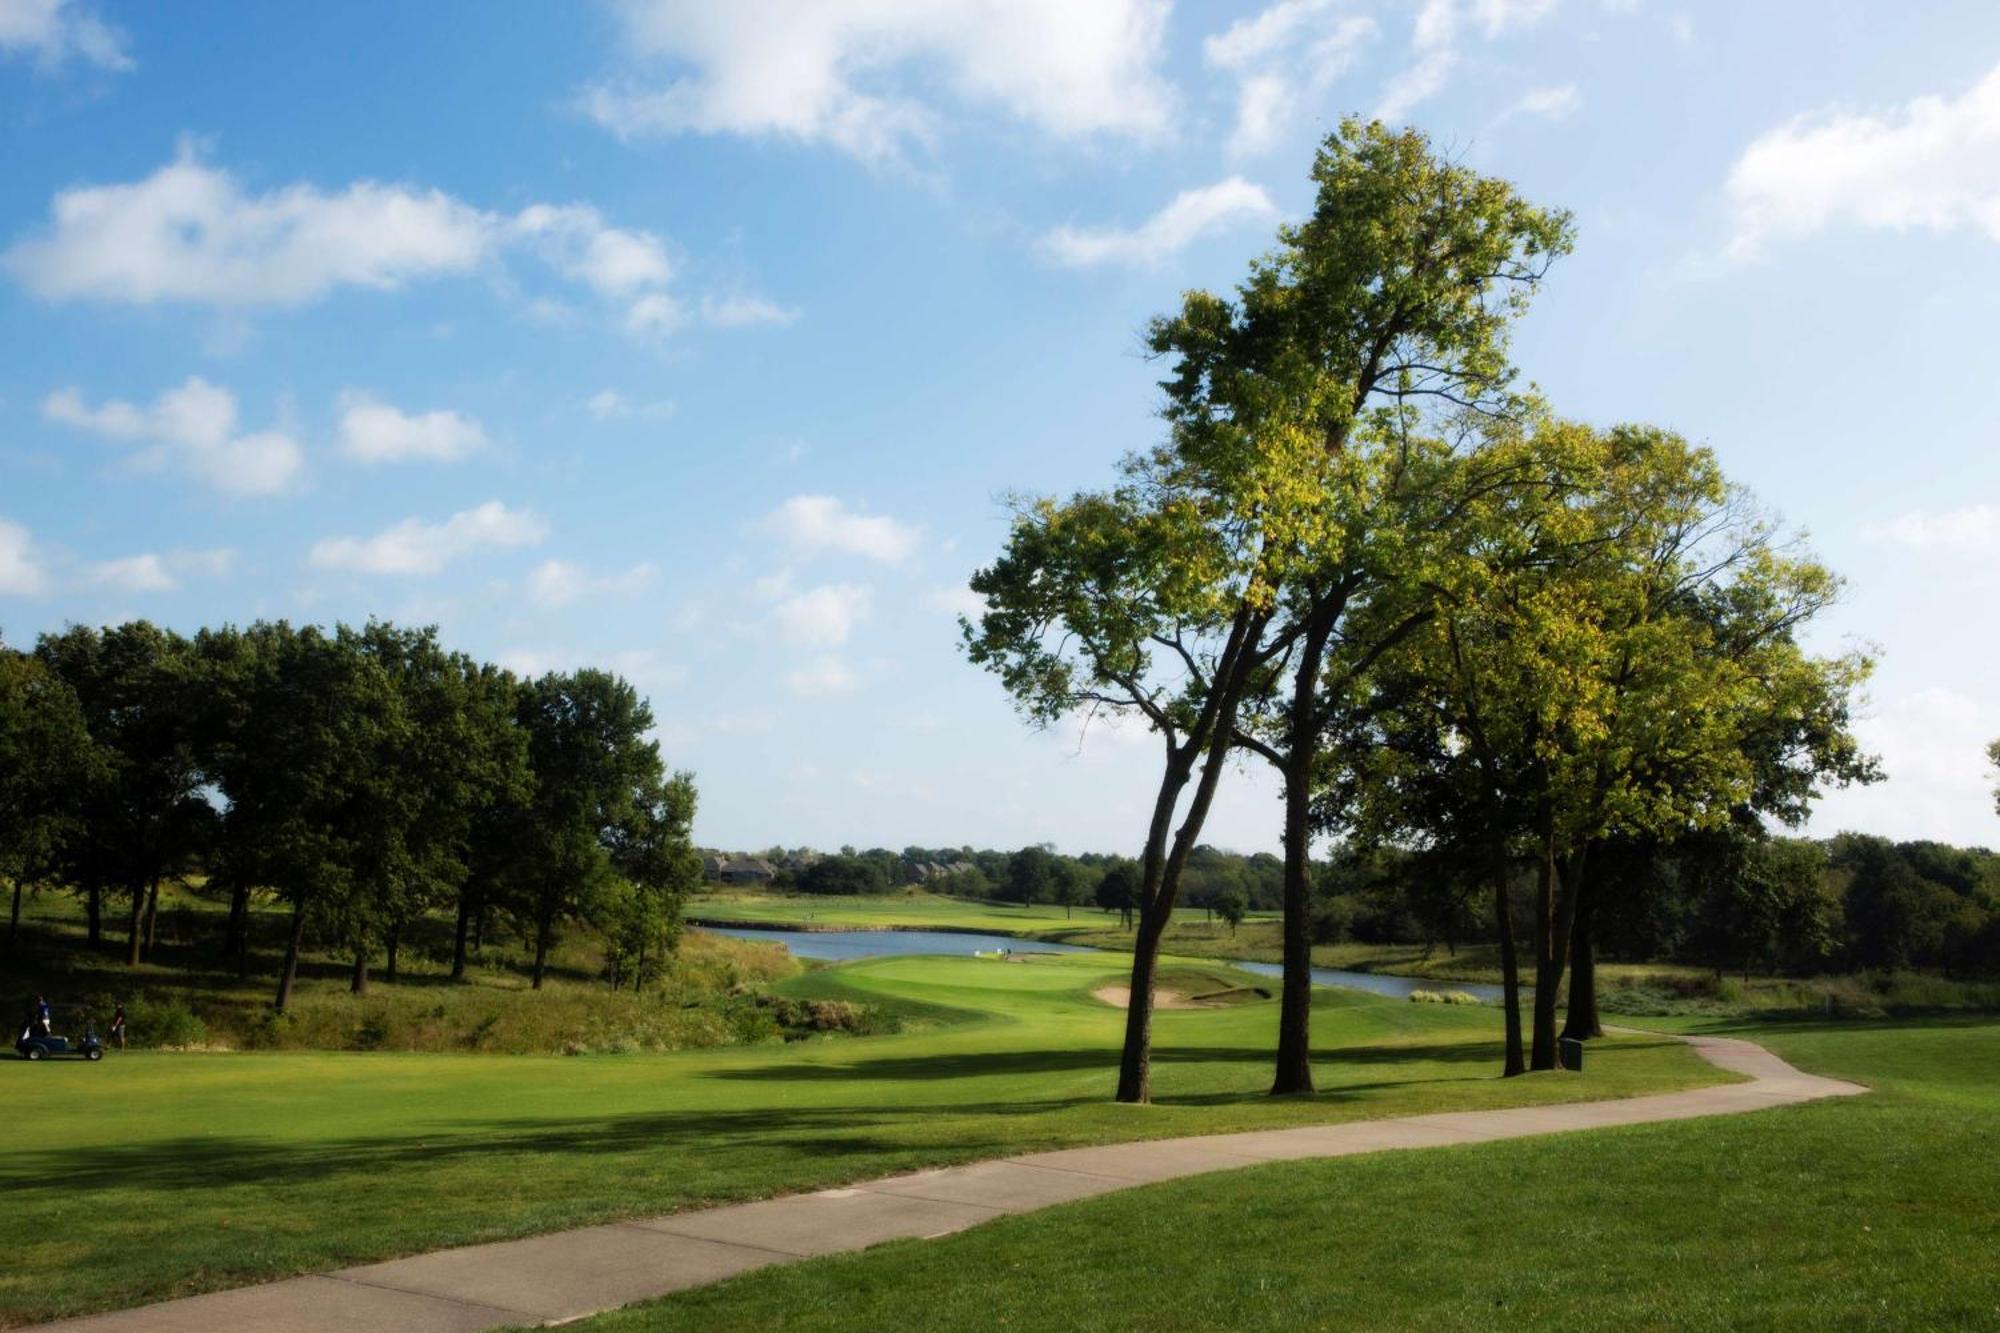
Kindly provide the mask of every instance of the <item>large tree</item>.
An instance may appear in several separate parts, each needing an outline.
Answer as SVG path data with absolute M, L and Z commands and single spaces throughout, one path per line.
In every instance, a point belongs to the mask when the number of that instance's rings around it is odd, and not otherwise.
M 1162 938 L 1230 749 L 1237 708 L 1261 661 L 1256 647 L 1270 618 L 1269 600 L 1249 588 L 1256 575 L 1241 532 L 1216 521 L 1200 500 L 1155 484 L 1152 459 L 1126 462 L 1127 483 L 1116 491 L 1022 505 L 1003 555 L 971 580 L 987 604 L 977 623 L 962 622 L 968 657 L 997 674 L 1024 716 L 1041 727 L 1082 718 L 1090 726 L 1109 715 L 1138 718 L 1158 735 L 1163 763 L 1141 849 L 1134 900 L 1138 915 L 1124 1046 L 1116 1096 L 1127 1103 L 1150 1100 L 1150 1038 L 1155 974 Z
M 84 797 L 96 781 L 101 758 L 92 743 L 76 693 L 42 661 L 0 645 L 0 878 L 11 883 L 12 899 L 8 931 L 9 948 L 17 942 L 24 882 L 49 872 L 66 844 L 80 833 Z
M 385 816 L 391 761 L 407 738 L 407 724 L 394 680 L 379 660 L 361 651 L 351 637 L 280 622 L 257 624 L 244 631 L 205 631 L 200 642 L 216 710 L 225 721 L 215 729 L 213 773 L 226 805 L 221 856 L 233 885 L 268 885 L 291 910 L 274 1007 L 282 1013 L 290 1002 L 307 934 L 350 942 L 379 909 L 371 891 L 382 851 L 378 824 Z
M 1825 569 L 1799 554 L 1724 480 L 1711 455 L 1663 431 L 1625 426 L 1607 432 L 1548 420 L 1492 449 L 1522 455 L 1539 480 L 1492 491 L 1473 509 L 1459 556 L 1433 566 L 1432 617 L 1369 674 L 1369 724 L 1349 733 L 1339 751 L 1357 809 L 1380 828 L 1414 830 L 1432 842 L 1485 849 L 1491 863 L 1509 996 L 1515 994 L 1505 868 L 1518 857 L 1533 868 L 1535 999 L 1531 1067 L 1556 1067 L 1557 1005 L 1567 963 L 1583 960 L 1571 992 L 1573 1036 L 1596 1027 L 1588 935 L 1602 885 L 1586 873 L 1592 850 L 1612 838 L 1671 840 L 1693 830 L 1723 827 L 1759 810 L 1795 817 L 1823 781 L 1865 776 L 1867 765 L 1844 727 L 1849 696 L 1868 670 L 1864 657 L 1814 658 L 1798 647 L 1793 632 L 1831 601 L 1840 585 Z M 1521 1063 L 1510 1039 L 1509 1073 Z
M 129 905 L 126 962 L 136 966 L 154 936 L 160 884 L 185 870 L 209 839 L 216 813 L 202 792 L 208 778 L 201 758 L 208 738 L 201 734 L 201 682 L 188 641 L 141 620 L 106 629 L 77 626 L 41 638 L 35 656 L 73 689 L 95 748 L 94 781 L 83 791 L 80 815 L 89 833 L 73 841 L 65 872 L 87 897 L 93 921 L 99 916 L 98 899 L 106 888 L 125 892 Z
M 1354 617 L 1352 611 L 1422 581 L 1423 545 L 1452 509 L 1437 498 L 1455 475 L 1422 427 L 1438 413 L 1506 414 L 1518 410 L 1506 336 L 1554 258 L 1570 248 L 1569 215 L 1533 205 L 1504 183 L 1442 156 L 1421 133 L 1348 120 L 1322 147 L 1314 163 L 1315 204 L 1305 221 L 1280 229 L 1276 250 L 1256 262 L 1232 301 L 1197 291 L 1151 329 L 1151 350 L 1174 361 L 1166 414 L 1175 432 L 1158 470 L 1176 488 L 1203 493 L 1225 522 L 1254 530 L 1258 576 L 1252 589 L 1275 606 L 1270 642 L 1283 646 L 1285 674 L 1239 739 L 1272 763 L 1284 783 L 1284 978 L 1273 1093 L 1310 1092 L 1311 794 L 1330 703 L 1353 696 L 1326 676 L 1353 672 L 1409 629 L 1409 617 Z
M 1326 141 L 1315 163 L 1316 205 L 1306 222 L 1280 230 L 1278 249 L 1256 264 L 1233 300 L 1198 291 L 1149 329 L 1149 348 L 1170 363 L 1164 387 L 1167 443 L 1127 463 L 1122 488 L 1024 512 L 1003 559 L 973 581 L 990 606 L 969 638 L 974 658 L 996 671 L 1033 719 L 1045 722 L 1091 708 L 1138 714 L 1163 737 L 1165 763 L 1142 851 L 1133 986 L 1118 1097 L 1147 1099 L 1152 977 L 1158 945 L 1230 749 L 1250 735 L 1286 777 L 1286 981 L 1275 1092 L 1309 1091 L 1310 919 L 1307 800 L 1319 731 L 1318 685 L 1348 610 L 1395 561 L 1395 531 L 1432 475 L 1408 450 L 1412 426 L 1433 406 L 1498 412 L 1511 405 L 1504 333 L 1546 265 L 1569 244 L 1567 216 L 1529 206 L 1508 186 L 1440 158 L 1420 134 L 1350 120 Z M 1269 697 L 1267 726 L 1238 727 L 1245 703 Z M 1273 673 L 1282 659 L 1290 690 Z
M 619 869 L 613 854 L 624 845 L 623 830 L 633 829 L 645 802 L 659 800 L 664 775 L 657 744 L 645 737 L 654 725 L 650 709 L 627 682 L 609 673 L 588 669 L 570 673 L 551 673 L 525 685 L 519 695 L 519 721 L 525 733 L 533 786 L 515 848 L 520 860 L 512 906 L 535 941 L 532 986 L 539 990 L 546 975 L 549 954 L 564 920 L 588 916 L 598 893 Z

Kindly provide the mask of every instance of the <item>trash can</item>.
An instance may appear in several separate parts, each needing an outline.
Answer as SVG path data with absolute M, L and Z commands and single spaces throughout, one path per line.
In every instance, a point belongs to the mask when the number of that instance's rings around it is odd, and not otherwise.
M 1584 1043 L 1578 1038 L 1561 1038 L 1559 1042 L 1559 1057 L 1562 1068 L 1570 1071 L 1581 1072 L 1584 1067 Z

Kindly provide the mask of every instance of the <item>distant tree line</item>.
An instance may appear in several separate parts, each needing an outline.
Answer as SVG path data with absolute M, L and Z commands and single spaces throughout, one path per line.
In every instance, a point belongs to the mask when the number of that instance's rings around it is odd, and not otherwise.
M 275 992 L 277 1009 L 285 1009 L 308 944 L 352 958 L 352 989 L 365 993 L 375 957 L 393 981 L 406 928 L 432 912 L 453 919 L 452 977 L 498 915 L 533 947 L 532 985 L 541 987 L 551 951 L 567 922 L 588 921 L 604 931 L 613 986 L 645 979 L 677 940 L 682 897 L 701 877 L 689 836 L 696 795 L 691 775 L 664 769 L 647 704 L 618 676 L 589 668 L 527 680 L 441 646 L 435 632 L 378 622 L 330 630 L 275 622 L 203 630 L 189 638 L 140 620 L 106 629 L 75 627 L 42 636 L 31 652 L 0 646 L 0 874 L 12 882 L 11 942 L 18 931 L 22 890 L 33 885 L 79 896 L 93 947 L 122 929 L 125 961 L 136 966 L 156 944 L 161 884 L 197 873 L 230 907 L 220 953 L 248 971 L 250 908 L 260 899 L 282 904 L 289 924 Z

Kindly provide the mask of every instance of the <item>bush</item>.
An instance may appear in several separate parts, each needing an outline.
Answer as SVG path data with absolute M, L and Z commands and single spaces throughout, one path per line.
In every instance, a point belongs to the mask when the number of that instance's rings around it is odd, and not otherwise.
M 197 1047 L 206 1044 L 210 1036 L 207 1026 L 180 997 L 142 991 L 126 1002 L 128 1045 L 141 1048 L 166 1049 Z M 108 1038 L 108 1017 L 98 1019 L 100 1035 Z M 110 1006 L 105 1006 L 105 1014 L 111 1013 Z
M 1411 1002 L 1423 1004 L 1439 1004 L 1460 1006 L 1467 1005 L 1477 1006 L 1483 1002 L 1477 997 L 1461 991 L 1444 992 L 1419 989 L 1411 992 L 1408 998 Z

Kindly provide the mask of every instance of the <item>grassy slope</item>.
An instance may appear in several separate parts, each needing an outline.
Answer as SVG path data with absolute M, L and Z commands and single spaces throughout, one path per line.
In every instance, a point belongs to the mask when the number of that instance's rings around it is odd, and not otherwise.
M 449 981 L 451 922 L 436 915 L 413 924 L 402 953 L 400 982 L 385 982 L 379 955 L 369 996 L 349 995 L 350 960 L 308 951 L 287 1018 L 273 1016 L 271 1003 L 288 920 L 282 907 L 262 901 L 252 913 L 253 957 L 247 978 L 217 958 L 227 906 L 179 884 L 163 888 L 159 948 L 143 964 L 128 968 L 123 961 L 123 918 L 111 923 L 105 948 L 89 949 L 81 904 L 68 895 L 42 894 L 28 900 L 20 949 L 5 955 L 7 1020 L 18 1012 L 21 991 L 46 993 L 54 1002 L 83 1004 L 103 1025 L 116 1001 L 128 1004 L 132 1043 L 229 1049 L 355 1049 L 554 1054 L 573 1049 L 679 1050 L 752 1039 L 775 1032 L 775 1023 L 742 988 L 794 975 L 800 968 L 782 947 L 693 932 L 645 995 L 611 991 L 602 977 L 601 941 L 590 931 L 573 927 L 558 944 L 544 990 L 530 992 L 527 945 L 495 933 L 460 984 Z
M 1121 1108 L 1106 1101 L 1123 1016 L 1087 995 L 1123 973 L 1122 960 L 1083 955 L 1007 963 L 959 958 L 889 958 L 820 971 L 784 984 L 795 995 L 864 999 L 898 1011 L 919 1028 L 899 1035 L 654 1055 L 573 1058 L 376 1054 L 115 1055 L 100 1065 L 0 1063 L 0 1098 L 16 1131 L 0 1147 L 0 1323 L 45 1318 L 420 1250 L 727 1200 L 823 1186 L 908 1168 L 1069 1144 L 1651 1091 L 1715 1079 L 1680 1046 L 1645 1037 L 1616 1045 L 1587 1075 L 1497 1080 L 1496 1014 L 1322 992 L 1314 1035 L 1324 1056 L 1322 1097 L 1274 1101 L 1264 1096 L 1277 1010 L 1271 1001 L 1159 1015 L 1156 1108 Z
M 2000 1320 L 2000 1024 L 1990 1019 L 1920 1024 L 1830 1024 L 1730 1029 L 1765 1042 L 1802 1067 L 1875 1085 L 1869 1096 L 1732 1117 L 1406 1154 L 1266 1167 L 1162 1185 L 986 1225 L 946 1241 L 893 1243 L 865 1253 L 763 1272 L 591 1322 L 592 1333 L 737 1328 L 1465 1328 L 1995 1328 Z

